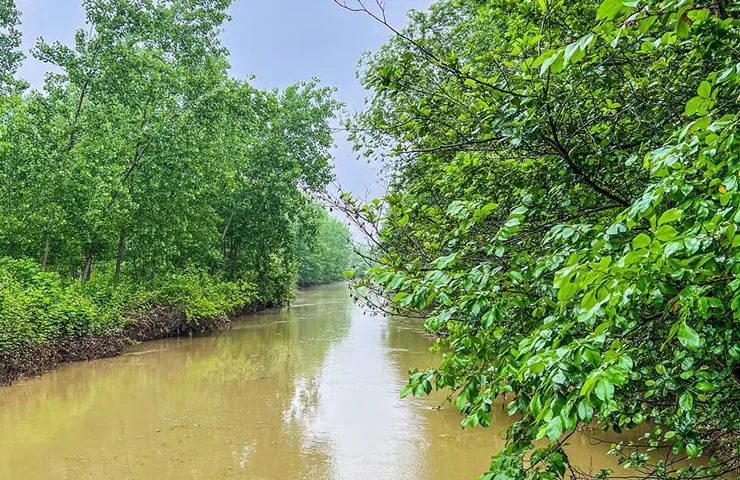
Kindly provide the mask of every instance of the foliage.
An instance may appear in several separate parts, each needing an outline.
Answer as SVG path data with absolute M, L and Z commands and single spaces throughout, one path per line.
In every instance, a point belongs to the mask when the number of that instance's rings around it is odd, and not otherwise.
M 300 261 L 298 267 L 298 285 L 307 286 L 330 283 L 343 279 L 342 273 L 350 267 L 352 249 L 349 230 L 345 224 L 338 220 L 329 216 L 323 208 L 315 207 L 316 224 L 315 229 L 305 230 L 299 239 L 297 250 Z
M 136 303 L 141 303 L 145 299 L 145 305 L 155 305 L 176 306 L 183 309 L 188 321 L 197 323 L 198 319 L 210 319 L 223 315 L 227 315 L 253 305 L 261 300 L 257 295 L 257 289 L 255 285 L 244 280 L 236 281 L 225 281 L 213 278 L 204 272 L 186 272 L 168 275 L 157 279 L 155 283 L 148 288 L 144 297 L 139 297 Z
M 14 75 L 24 57 L 19 48 L 21 43 L 21 34 L 18 28 L 20 21 L 20 14 L 13 0 L 0 0 L 0 92 L 5 93 L 9 93 L 20 85 L 14 77 Z
M 293 296 L 299 262 L 297 246 L 298 233 L 313 228 L 315 212 L 309 198 L 323 191 L 332 177 L 330 152 L 332 138 L 329 123 L 339 105 L 333 98 L 333 91 L 315 80 L 265 92 L 228 75 L 228 53 L 219 39 L 231 0 L 83 0 L 87 28 L 78 30 L 71 45 L 39 39 L 31 55 L 50 66 L 43 88 L 35 91 L 13 76 L 24 55 L 19 51 L 20 15 L 12 0 L 0 0 L 0 253 L 2 263 L 0 351 L 33 342 L 121 330 L 126 312 L 141 305 L 181 306 L 190 321 L 217 316 L 255 304 L 266 306 L 283 303 Z
M 64 338 L 75 338 L 120 333 L 133 313 L 161 307 L 181 308 L 189 322 L 196 322 L 229 314 L 259 301 L 254 285 L 246 282 L 225 282 L 197 272 L 180 273 L 160 277 L 153 282 L 114 282 L 110 271 L 107 275 L 96 275 L 87 284 L 65 278 L 56 273 L 41 270 L 36 262 L 29 260 L 16 260 L 1 258 L 0 263 L 0 351 L 16 351 L 35 343 L 41 344 Z
M 506 394 L 513 419 L 503 451 L 497 453 L 483 479 L 544 478 L 590 475 L 569 462 L 563 446 L 574 431 L 591 424 L 618 432 L 649 426 L 649 433 L 634 447 L 614 446 L 630 476 L 654 478 L 713 478 L 739 469 L 740 385 L 738 246 L 740 141 L 738 131 L 740 12 L 733 2 L 680 0 L 667 2 L 607 0 L 601 2 L 441 0 L 426 13 L 414 12 L 408 26 L 363 63 L 362 80 L 374 93 L 367 110 L 353 124 L 357 146 L 367 156 L 384 158 L 394 180 L 385 199 L 364 205 L 348 197 L 345 207 L 371 237 L 378 262 L 358 283 L 360 293 L 382 292 L 397 312 L 428 317 L 426 327 L 440 336 L 438 348 L 445 353 L 439 368 L 413 373 L 404 394 L 424 394 L 435 388 L 451 390 L 465 426 L 489 425 L 493 402 Z M 361 6 L 356 8 L 385 23 L 385 16 Z M 702 455 L 705 461 L 682 462 Z M 626 474 L 606 471 L 596 476 Z

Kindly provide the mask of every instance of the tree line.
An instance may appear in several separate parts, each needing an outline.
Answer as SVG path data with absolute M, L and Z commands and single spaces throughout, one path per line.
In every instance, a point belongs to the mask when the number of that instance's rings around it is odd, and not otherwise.
M 228 52 L 219 39 L 231 0 L 83 0 L 86 23 L 69 45 L 39 38 L 29 55 L 49 66 L 41 89 L 34 89 L 16 73 L 25 56 L 20 47 L 21 14 L 12 0 L 1 0 L 0 7 L 0 252 L 3 273 L 0 343 L 19 345 L 45 322 L 57 325 L 36 341 L 64 336 L 64 323 L 85 319 L 81 334 L 120 328 L 121 321 L 101 325 L 82 304 L 98 305 L 103 318 L 110 309 L 118 319 L 131 296 L 113 307 L 101 292 L 129 292 L 124 285 L 136 285 L 135 291 L 173 293 L 153 296 L 164 302 L 183 301 L 182 290 L 214 304 L 194 316 L 223 314 L 240 303 L 278 304 L 289 299 L 305 263 L 317 248 L 329 249 L 319 272 L 307 279 L 309 283 L 328 281 L 346 268 L 348 229 L 331 221 L 314 200 L 332 178 L 332 121 L 339 106 L 332 91 L 315 80 L 268 92 L 229 75 Z M 71 298 L 76 307 L 58 315 L 64 319 L 28 318 L 29 307 L 19 300 L 22 291 L 41 289 L 50 281 L 57 290 L 38 297 Z M 230 283 L 243 286 L 243 297 L 228 301 L 209 291 Z M 328 230 L 318 248 L 312 233 Z M 33 295 L 25 303 L 41 302 Z

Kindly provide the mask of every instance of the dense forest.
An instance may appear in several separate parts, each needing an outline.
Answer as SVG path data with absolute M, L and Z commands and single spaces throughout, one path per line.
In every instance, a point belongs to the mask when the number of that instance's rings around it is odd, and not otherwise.
M 496 452 L 484 479 L 550 479 L 566 477 L 663 478 L 732 478 L 740 467 L 740 279 L 740 131 L 740 4 L 726 0 L 616 0 L 588 1 L 439 0 L 426 12 L 414 12 L 403 30 L 388 22 L 382 3 L 335 0 L 341 6 L 389 27 L 393 39 L 363 60 L 359 76 L 372 94 L 366 110 L 349 123 L 359 152 L 383 164 L 394 180 L 386 197 L 366 205 L 348 195 L 338 202 L 371 238 L 375 265 L 357 280 L 357 291 L 381 310 L 425 319 L 443 357 L 438 368 L 413 373 L 403 395 L 422 395 L 438 388 L 449 392 L 449 401 L 463 414 L 463 427 L 488 426 L 502 398 L 512 420 L 503 450 Z M 592 432 L 596 442 L 601 430 L 626 434 L 611 450 L 628 470 L 594 472 L 570 462 L 564 448 L 575 431 Z
M 15 74 L 25 55 L 20 50 L 21 15 L 12 0 L 0 0 L 0 382 L 8 381 L 26 369 L 62 360 L 83 358 L 119 351 L 121 337 L 141 339 L 210 329 L 223 323 L 224 314 L 284 303 L 292 297 L 296 283 L 317 284 L 336 280 L 349 262 L 348 228 L 330 217 L 315 202 L 333 177 L 330 150 L 333 142 L 330 124 L 340 106 L 333 98 L 333 90 L 314 81 L 265 92 L 229 75 L 228 53 L 219 38 L 230 0 L 170 1 L 83 0 L 87 26 L 77 31 L 72 46 L 39 38 L 30 55 L 49 66 L 42 89 L 33 89 Z

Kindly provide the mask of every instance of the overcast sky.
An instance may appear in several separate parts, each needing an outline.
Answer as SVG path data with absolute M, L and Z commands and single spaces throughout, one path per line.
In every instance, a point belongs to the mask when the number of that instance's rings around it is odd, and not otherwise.
M 338 87 L 337 98 L 346 104 L 350 111 L 361 109 L 365 93 L 355 77 L 357 62 L 363 52 L 374 50 L 388 38 L 390 32 L 367 16 L 343 10 L 331 0 L 235 0 L 230 10 L 232 21 L 226 25 L 223 40 L 231 54 L 232 76 L 247 79 L 252 74 L 257 75 L 252 84 L 262 88 L 280 87 L 317 77 L 326 85 Z M 40 35 L 48 41 L 58 40 L 71 45 L 75 30 L 85 24 L 80 0 L 15 0 L 23 15 L 24 49 L 29 49 Z M 356 157 L 343 134 L 336 134 L 335 160 L 338 179 L 344 188 L 363 198 L 382 194 L 382 182 L 378 182 L 375 169 Z M 386 0 L 388 18 L 393 25 L 402 26 L 406 21 L 406 12 L 411 8 L 426 9 L 432 0 Z M 28 58 L 19 73 L 35 87 L 41 86 L 47 66 Z

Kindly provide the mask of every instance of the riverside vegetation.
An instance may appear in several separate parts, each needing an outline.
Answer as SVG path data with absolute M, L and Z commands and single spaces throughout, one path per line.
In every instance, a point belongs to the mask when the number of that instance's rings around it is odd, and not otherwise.
M 740 3 L 724 0 L 531 0 L 439 0 L 426 12 L 414 12 L 404 30 L 389 24 L 381 3 L 335 0 L 344 8 L 367 15 L 394 31 L 393 39 L 364 59 L 359 75 L 372 94 L 366 110 L 350 123 L 360 152 L 383 163 L 394 178 L 387 196 L 366 205 L 347 195 L 339 203 L 372 239 L 375 265 L 356 280 L 358 293 L 382 310 L 426 319 L 427 330 L 437 336 L 442 359 L 437 368 L 413 373 L 403 395 L 422 395 L 441 388 L 463 416 L 463 427 L 488 426 L 497 400 L 504 398 L 512 419 L 503 449 L 495 453 L 483 480 L 582 478 L 732 478 L 740 467 L 740 278 L 740 131 Z M 564 447 L 576 430 L 592 431 L 596 442 L 601 430 L 631 434 L 611 448 L 625 469 L 594 471 L 570 462 Z
M 77 31 L 72 46 L 38 39 L 31 55 L 50 66 L 41 90 L 33 89 L 15 74 L 25 55 L 19 50 L 21 17 L 12 0 L 0 0 L 0 383 L 9 383 L 20 375 L 38 373 L 63 361 L 118 354 L 125 342 L 222 328 L 231 314 L 289 301 L 296 283 L 313 284 L 335 281 L 349 260 L 348 230 L 311 201 L 332 179 L 330 152 L 332 138 L 329 124 L 339 106 L 330 90 L 313 81 L 277 91 L 262 91 L 228 75 L 228 53 L 218 39 L 230 0 L 175 0 L 171 1 L 83 0 L 87 26 Z

